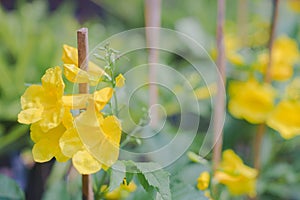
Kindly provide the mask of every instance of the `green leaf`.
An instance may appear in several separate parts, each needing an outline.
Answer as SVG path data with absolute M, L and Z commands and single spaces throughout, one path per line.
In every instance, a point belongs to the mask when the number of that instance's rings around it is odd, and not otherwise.
M 126 167 L 125 164 L 119 161 L 117 161 L 113 166 L 111 169 L 110 174 L 110 180 L 109 191 L 112 191 L 118 187 L 119 187 L 126 175 L 125 176 L 126 171 Z
M 154 163 L 135 163 L 135 164 L 137 168 L 143 176 L 144 176 L 145 180 L 148 184 L 142 183 L 146 186 L 146 190 L 152 189 L 148 187 L 148 185 L 155 188 L 161 197 L 160 198 L 164 200 L 170 200 L 171 198 L 170 186 L 169 173 L 163 170 L 158 164 Z
M 0 199 L 3 200 L 21 200 L 25 199 L 24 194 L 24 193 L 14 180 L 6 176 L 0 174 Z
M 202 200 L 207 200 L 208 198 L 204 196 L 204 195 L 203 191 L 200 191 L 196 189 L 196 188 L 189 184 L 186 184 L 182 182 L 180 182 L 178 183 L 172 184 L 171 188 L 172 196 L 172 200 L 189 200 L 193 199 Z

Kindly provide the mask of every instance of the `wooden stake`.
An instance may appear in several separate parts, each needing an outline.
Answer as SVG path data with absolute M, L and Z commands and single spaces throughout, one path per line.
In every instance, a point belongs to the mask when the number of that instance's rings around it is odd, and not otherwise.
M 225 0 L 218 0 L 218 6 L 217 29 L 217 65 L 220 75 L 220 79 L 219 77 L 218 82 L 217 93 L 215 99 L 215 110 L 213 118 L 214 122 L 214 143 L 215 145 L 213 151 L 213 169 L 216 170 L 221 159 L 222 150 L 223 136 L 223 132 L 222 128 L 223 124 L 223 118 L 225 114 L 225 93 L 224 88 L 226 80 L 225 68 L 226 68 L 225 52 L 224 41 L 224 32 L 225 10 Z
M 148 62 L 150 66 L 149 69 L 149 83 L 150 81 L 149 90 L 149 107 L 150 107 L 158 103 L 158 92 L 157 85 L 152 83 L 156 82 L 156 63 L 158 63 L 159 57 L 159 51 L 156 49 L 150 47 L 157 47 L 159 42 L 159 30 L 154 28 L 152 29 L 146 29 L 146 34 L 147 46 L 151 48 L 149 48 L 149 53 Z M 161 13 L 161 0 L 145 0 L 145 21 L 146 27 L 160 27 Z M 155 128 L 157 126 L 158 122 L 158 110 L 154 107 L 152 107 L 151 112 L 151 127 Z
M 276 29 L 277 25 L 278 17 L 279 0 L 273 0 L 273 6 L 271 24 L 270 35 L 268 47 L 269 49 L 269 53 L 268 64 L 266 69 L 266 73 L 264 79 L 265 83 L 270 83 L 272 79 L 271 74 L 272 61 L 273 45 L 275 38 Z M 260 157 L 263 137 L 265 132 L 266 125 L 265 124 L 261 124 L 260 126 L 259 124 L 258 130 L 255 136 L 254 143 L 254 166 L 256 169 L 260 171 L 261 167 L 261 155 Z
M 78 56 L 78 64 L 81 69 L 87 71 L 88 69 L 88 57 L 87 59 L 88 51 L 88 29 L 86 28 L 82 28 L 77 31 L 77 36 Z M 85 200 L 93 200 L 94 196 L 92 188 L 92 180 L 91 175 L 82 175 L 82 199 Z M 89 93 L 89 88 L 88 83 L 80 83 L 79 86 L 79 93 L 84 94 Z

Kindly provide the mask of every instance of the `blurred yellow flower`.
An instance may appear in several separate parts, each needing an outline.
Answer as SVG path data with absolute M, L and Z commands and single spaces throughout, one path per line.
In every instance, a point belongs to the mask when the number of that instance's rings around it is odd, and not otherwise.
M 222 157 L 222 161 L 218 167 L 217 171 L 215 172 L 214 179 L 215 179 L 220 183 L 226 185 L 232 195 L 241 195 L 246 194 L 252 197 L 256 196 L 256 178 L 258 173 L 257 170 L 256 170 L 245 165 L 238 155 L 235 154 L 233 150 L 225 150 Z
M 237 53 L 238 51 L 241 47 L 241 43 L 237 38 L 237 37 L 231 34 L 226 34 L 224 39 L 224 43 L 226 55 L 226 57 L 230 63 L 239 66 L 243 65 L 245 62 L 243 57 L 238 53 Z M 217 57 L 217 53 L 216 49 L 213 49 L 211 53 L 211 55 L 215 60 Z
M 287 2 L 291 10 L 294 10 L 292 11 L 296 12 L 300 13 L 300 0 L 288 0 Z
M 210 176 L 209 172 L 205 171 L 203 172 L 199 175 L 199 176 L 197 180 L 197 188 L 200 190 L 204 190 L 208 188 L 210 181 Z
M 299 117 L 300 109 L 300 101 L 286 100 L 282 100 L 276 107 L 267 120 L 267 125 L 279 132 L 281 136 L 285 139 L 290 139 L 298 135 L 300 135 L 300 115 Z
M 24 93 L 21 98 L 22 111 L 18 114 L 18 122 L 26 124 L 38 123 L 41 128 L 43 132 L 47 132 L 52 129 L 58 126 L 61 122 L 63 115 L 64 110 L 63 105 L 62 98 L 64 91 L 65 86 L 62 79 L 62 72 L 60 67 L 54 67 L 47 70 L 45 74 L 42 78 L 42 85 L 31 85 Z
M 230 99 L 228 105 L 229 112 L 235 117 L 240 119 L 244 119 L 251 123 L 256 124 L 265 122 L 267 117 L 274 107 L 275 90 L 270 85 L 265 83 L 263 84 L 258 83 L 255 79 L 251 79 L 245 82 L 233 82 L 229 84 L 229 91 Z
M 198 100 L 202 100 L 205 99 L 210 98 L 215 95 L 217 91 L 217 87 L 216 83 L 213 83 L 207 86 L 200 87 L 194 90 L 196 96 Z
M 88 62 L 88 71 L 81 70 L 78 65 L 78 50 L 75 48 L 67 45 L 63 45 L 63 51 L 62 60 L 64 63 L 64 74 L 68 80 L 74 83 L 88 83 L 92 86 L 93 86 L 97 85 L 103 75 L 108 75 L 102 69 L 92 62 Z
M 299 57 L 299 52 L 297 44 L 297 42 L 290 38 L 286 36 L 281 36 L 276 39 L 274 43 L 272 57 L 271 76 L 273 80 L 282 81 L 289 79 L 293 74 L 293 65 L 298 61 Z M 258 57 L 258 61 L 254 64 L 254 68 L 255 68 L 264 73 L 268 64 L 268 62 L 269 56 L 267 52 L 262 52 Z
M 121 74 L 119 74 L 116 78 L 115 80 L 117 88 L 118 86 L 119 88 L 124 86 L 126 78 L 125 80 L 125 77 Z
M 105 193 L 105 199 L 110 200 L 117 200 L 126 199 L 129 195 L 130 193 L 135 191 L 137 186 L 136 185 L 132 180 L 127 186 L 126 178 L 125 180 L 124 178 L 124 182 L 119 187 L 114 190 L 110 192 Z M 103 185 L 101 188 L 101 191 L 104 192 L 109 189 L 108 188 L 107 185 Z

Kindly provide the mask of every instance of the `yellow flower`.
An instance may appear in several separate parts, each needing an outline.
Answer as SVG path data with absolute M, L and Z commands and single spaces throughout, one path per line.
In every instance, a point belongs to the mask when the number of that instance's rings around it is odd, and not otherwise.
M 208 188 L 210 181 L 210 176 L 209 172 L 205 171 L 203 172 L 199 175 L 199 176 L 197 180 L 197 188 L 200 190 L 204 190 Z
M 99 171 L 101 168 L 106 169 L 112 165 L 118 158 L 119 152 L 119 146 L 121 135 L 121 127 L 118 119 L 114 116 L 105 117 L 95 109 L 94 101 L 89 99 L 87 110 L 83 112 L 78 116 L 73 119 L 71 113 L 65 116 L 63 122 L 67 129 L 60 139 L 60 144 L 63 154 L 72 158 L 73 166 L 82 174 L 90 174 Z
M 88 83 L 92 86 L 93 86 L 97 85 L 103 75 L 109 76 L 102 70 L 102 69 L 92 62 L 88 62 L 88 71 L 81 70 L 78 65 L 78 50 L 75 48 L 67 45 L 63 45 L 63 52 L 62 59 L 64 63 L 64 74 L 68 80 L 74 83 Z
M 298 61 L 299 57 L 299 52 L 298 47 L 296 41 L 295 41 L 291 39 L 286 36 L 281 36 L 276 39 L 274 43 L 272 57 L 271 76 L 273 80 L 282 81 L 289 79 L 293 74 L 293 65 Z M 258 61 L 254 64 L 254 68 L 256 68 L 260 71 L 264 73 L 268 64 L 268 58 L 269 60 L 268 54 L 266 51 L 258 56 Z
M 230 98 L 228 106 L 229 111 L 233 116 L 237 118 L 244 119 L 251 123 L 256 124 L 265 122 L 266 119 L 270 112 L 273 110 L 274 106 L 275 90 L 268 84 L 260 84 L 256 81 L 252 79 L 245 82 L 232 82 L 229 86 L 229 92 Z
M 220 183 L 226 185 L 232 195 L 241 195 L 246 194 L 252 197 L 256 196 L 256 179 L 258 172 L 254 169 L 244 165 L 243 161 L 232 150 L 225 150 L 223 153 L 222 160 L 216 172 L 215 173 L 214 178 Z
M 91 174 L 96 172 L 100 170 L 102 165 L 90 154 L 83 144 L 79 136 L 74 123 L 74 119 L 71 113 L 70 112 L 66 112 L 64 116 L 63 123 L 67 129 L 60 138 L 59 143 L 59 145 L 64 155 L 69 157 L 72 158 L 72 162 L 74 166 L 80 174 Z
M 135 191 L 136 190 L 136 186 L 134 182 L 130 182 L 127 186 L 126 179 L 124 179 L 125 181 L 120 185 L 121 186 L 110 192 L 105 193 L 105 199 L 110 200 L 117 200 L 126 199 L 129 195 L 130 193 Z M 107 185 L 103 185 L 101 188 L 101 191 L 104 192 L 108 190 L 108 189 Z
M 125 80 L 126 80 L 122 74 L 119 74 L 116 78 L 115 80 L 117 88 L 118 86 L 119 88 L 124 86 L 125 82 Z
M 62 79 L 62 73 L 60 67 L 55 67 L 47 70 L 45 74 L 42 78 L 42 85 L 31 85 L 24 93 L 21 98 L 22 111 L 18 114 L 18 122 L 26 124 L 38 123 L 42 130 L 42 131 L 47 132 L 52 129 L 58 126 L 61 122 L 63 115 L 63 105 L 62 98 L 64 91 L 65 86 Z
M 282 100 L 276 107 L 267 120 L 267 125 L 279 132 L 284 139 L 289 139 L 294 137 L 298 135 L 300 135 L 300 119 L 299 115 L 300 111 L 300 102 L 298 101 L 286 100 Z
M 241 47 L 240 42 L 237 38 L 237 37 L 231 34 L 226 34 L 224 40 L 225 51 L 226 53 L 226 57 L 230 63 L 239 66 L 243 65 L 245 62 L 243 57 L 238 53 L 237 53 L 238 51 Z M 211 54 L 214 60 L 217 56 L 217 52 L 214 48 Z
M 288 0 L 287 2 L 291 10 L 294 10 L 292 11 L 296 12 L 300 13 L 300 0 Z
M 34 160 L 37 162 L 46 162 L 50 160 L 54 157 L 58 160 L 58 161 L 63 162 L 69 159 L 69 157 L 65 156 L 62 152 L 59 146 L 59 140 L 62 135 L 65 131 L 66 130 L 62 123 L 56 127 L 46 132 L 43 132 L 43 131 L 38 123 L 33 123 L 30 128 L 31 132 L 31 138 L 34 143 L 35 143 L 32 150 Z
M 92 101 L 90 101 L 87 110 L 79 115 L 74 121 L 78 133 L 82 142 L 89 152 L 106 168 L 111 166 L 118 159 L 119 153 L 119 145 L 121 137 L 121 126 L 119 120 L 114 116 L 109 116 L 105 118 L 102 115 L 102 114 L 95 110 L 95 107 Z

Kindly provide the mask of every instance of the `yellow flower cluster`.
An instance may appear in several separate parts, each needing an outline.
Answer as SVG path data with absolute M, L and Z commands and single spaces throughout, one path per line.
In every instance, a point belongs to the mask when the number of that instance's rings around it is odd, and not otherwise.
M 47 70 L 42 79 L 42 85 L 31 85 L 25 92 L 21 98 L 22 111 L 18 114 L 18 122 L 26 124 L 31 124 L 31 138 L 35 144 L 32 149 L 33 157 L 36 162 L 46 162 L 50 160 L 54 157 L 59 161 L 66 161 L 71 158 L 74 166 L 80 174 L 90 174 L 99 171 L 101 168 L 106 169 L 112 165 L 118 158 L 119 152 L 119 145 L 121 137 L 121 126 L 119 120 L 114 115 L 104 117 L 101 111 L 110 100 L 113 94 L 113 88 L 106 87 L 91 94 L 86 94 L 64 95 L 64 89 L 65 85 L 62 78 L 62 71 L 60 67 L 54 67 Z M 93 68 L 92 66 L 90 71 L 83 73 L 84 71 L 78 68 L 77 61 L 77 49 L 68 46 L 64 46 L 63 62 L 70 64 L 64 64 L 64 73 L 69 81 L 80 83 L 97 83 L 105 72 L 99 68 Z M 75 118 L 70 111 L 74 109 L 86 109 Z M 89 63 L 89 67 L 94 65 Z
M 228 109 L 231 114 L 235 117 L 240 119 L 244 119 L 251 123 L 255 124 L 266 123 L 270 127 L 279 132 L 282 137 L 286 139 L 292 138 L 300 134 L 300 119 L 299 115 L 300 111 L 300 79 L 298 78 L 293 81 L 286 89 L 286 97 L 280 101 L 276 106 L 275 101 L 276 93 L 270 84 L 261 84 L 253 79 L 251 79 L 245 82 L 232 82 L 229 86 L 229 90 L 230 100 L 228 104 Z
M 224 39 L 224 43 L 226 55 L 226 57 L 230 63 L 235 64 L 233 65 L 239 66 L 243 65 L 245 63 L 244 59 L 238 52 L 238 51 L 241 47 L 240 45 L 240 41 L 238 41 L 237 37 L 233 35 L 227 34 Z M 213 49 L 211 53 L 211 55 L 215 60 L 217 56 L 217 52 L 216 49 Z
M 271 76 L 273 80 L 282 81 L 289 79 L 293 74 L 293 67 L 295 63 L 299 60 L 299 52 L 297 44 L 297 42 L 290 38 L 286 36 L 279 36 L 275 41 L 272 49 L 272 57 Z M 264 73 L 265 73 L 268 63 L 269 56 L 267 52 L 266 52 L 259 54 L 257 63 L 254 64 L 254 68 L 255 68 Z
M 276 93 L 272 86 L 266 83 L 262 84 L 258 83 L 255 79 L 249 79 L 248 81 L 244 82 L 237 81 L 233 82 L 229 85 L 229 92 L 230 100 L 228 106 L 229 111 L 234 117 L 247 120 L 249 122 L 255 124 L 264 123 L 272 110 L 273 110 L 274 106 L 274 100 Z
M 217 181 L 222 184 L 226 185 L 232 195 L 241 195 L 246 194 L 252 197 L 256 196 L 256 180 L 258 172 L 256 170 L 245 165 L 239 156 L 234 153 L 234 151 L 230 150 L 224 150 L 222 158 L 222 162 L 220 163 L 218 168 L 215 173 L 214 178 Z

